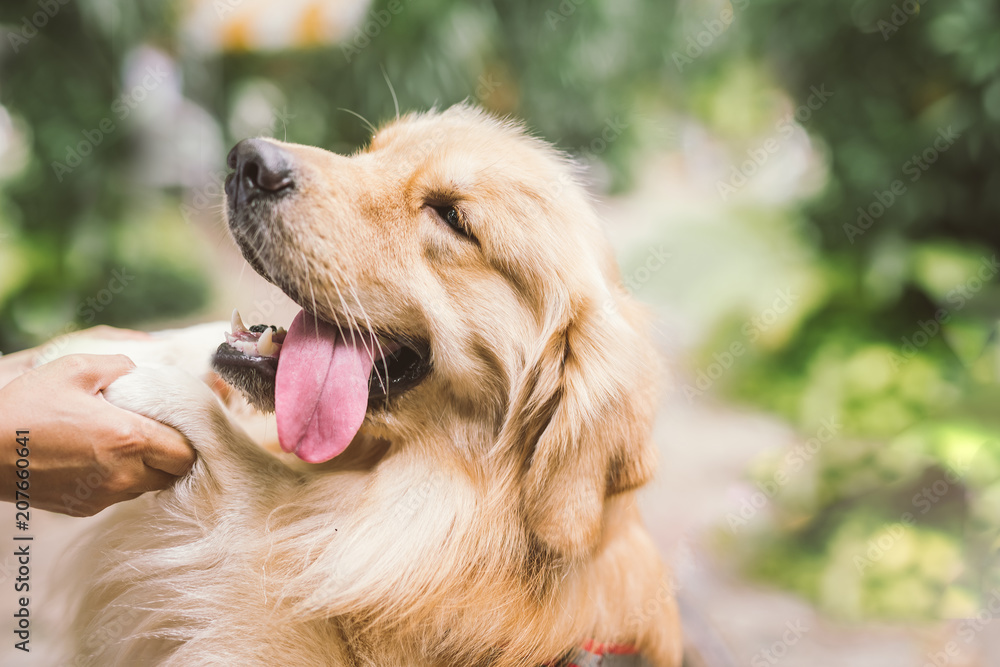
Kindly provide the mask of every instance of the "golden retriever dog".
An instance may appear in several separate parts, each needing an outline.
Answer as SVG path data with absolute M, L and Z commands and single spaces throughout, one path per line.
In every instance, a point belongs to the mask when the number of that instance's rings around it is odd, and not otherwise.
M 516 125 L 464 106 L 401 118 L 376 132 L 367 148 L 351 156 L 267 139 L 243 140 L 229 154 L 226 219 L 247 262 L 303 309 L 287 328 L 243 325 L 238 315 L 214 358 L 215 369 L 260 408 L 275 411 L 282 453 L 267 452 L 247 436 L 203 382 L 176 368 L 143 364 L 106 390 L 111 402 L 172 425 L 186 435 L 200 455 L 192 472 L 172 489 L 123 505 L 93 545 L 75 633 L 77 665 L 457 666 L 626 665 L 674 666 L 680 663 L 681 638 L 670 580 L 639 515 L 634 495 L 655 471 L 651 432 L 660 373 L 644 312 L 621 288 L 618 269 L 595 212 L 566 158 Z

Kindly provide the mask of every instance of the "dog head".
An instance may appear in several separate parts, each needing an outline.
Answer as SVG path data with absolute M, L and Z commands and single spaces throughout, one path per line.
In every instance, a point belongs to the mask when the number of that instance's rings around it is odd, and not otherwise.
M 377 131 L 367 148 L 349 156 L 268 139 L 243 140 L 230 152 L 226 189 L 229 227 L 245 258 L 263 276 L 281 288 L 304 309 L 284 339 L 272 374 L 273 359 L 238 359 L 241 355 L 221 355 L 216 361 L 226 377 L 256 374 L 256 403 L 276 409 L 282 446 L 313 463 L 337 456 L 360 430 L 405 448 L 427 440 L 448 444 L 450 454 L 475 468 L 517 484 L 525 526 L 543 547 L 568 558 L 589 552 L 600 537 L 605 498 L 642 485 L 651 475 L 654 460 L 649 440 L 658 371 L 642 313 L 620 286 L 616 265 L 592 207 L 568 160 L 521 128 L 465 105 L 445 111 L 407 116 Z

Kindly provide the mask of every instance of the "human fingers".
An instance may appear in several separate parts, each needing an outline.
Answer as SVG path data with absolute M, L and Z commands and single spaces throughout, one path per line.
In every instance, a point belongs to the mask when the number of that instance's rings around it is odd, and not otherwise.
M 105 389 L 117 379 L 135 368 L 135 364 L 125 355 L 109 355 L 76 354 L 62 357 L 46 364 L 40 368 L 64 375 L 70 383 L 85 389 L 90 393 L 96 393 Z
M 170 487 L 178 481 L 180 477 L 155 468 L 150 467 L 144 464 L 132 483 L 126 491 L 130 493 L 143 493 L 165 489 Z
M 145 466 L 177 477 L 187 473 L 196 460 L 195 450 L 183 435 L 174 429 L 152 419 L 129 413 L 134 419 L 138 420 L 137 427 L 140 440 L 135 444 L 139 457 Z

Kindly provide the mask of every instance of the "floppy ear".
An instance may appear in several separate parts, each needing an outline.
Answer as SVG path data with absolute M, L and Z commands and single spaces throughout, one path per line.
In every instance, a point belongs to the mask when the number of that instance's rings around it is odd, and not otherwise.
M 510 444 L 526 453 L 521 502 L 526 525 L 546 547 L 567 558 L 585 556 L 596 546 L 602 534 L 605 498 L 642 486 L 650 479 L 655 467 L 655 451 L 650 443 L 659 361 L 645 334 L 645 316 L 622 294 L 617 303 L 583 303 L 569 309 L 571 314 L 552 327 L 534 361 L 519 380 L 504 430 Z

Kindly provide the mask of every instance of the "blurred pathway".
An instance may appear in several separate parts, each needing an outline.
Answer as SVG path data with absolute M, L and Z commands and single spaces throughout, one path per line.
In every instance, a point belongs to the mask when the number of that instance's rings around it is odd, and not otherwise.
M 687 163 L 675 154 L 650 161 L 636 190 L 602 206 L 632 291 L 653 307 L 658 339 L 669 368 L 667 386 L 654 435 L 661 454 L 660 475 L 641 495 L 642 511 L 658 545 L 674 568 L 681 598 L 708 621 L 731 652 L 735 665 L 801 667 L 1000 667 L 1000 623 L 995 621 L 968 644 L 953 623 L 918 627 L 840 624 L 820 615 L 809 603 L 794 595 L 746 582 L 712 556 L 712 535 L 726 529 L 725 516 L 753 491 L 744 474 L 752 460 L 769 450 L 787 448 L 801 439 L 785 424 L 772 417 L 715 402 L 711 390 L 690 399 L 680 388 L 695 381 L 698 371 L 689 356 L 704 341 L 723 313 L 742 305 L 751 313 L 767 307 L 777 291 L 789 288 L 807 293 L 816 277 L 809 270 L 810 251 L 782 229 L 782 222 L 761 225 L 746 202 L 723 204 L 705 174 L 714 172 L 710 166 Z M 647 275 L 640 268 L 653 251 L 670 253 L 668 265 Z

